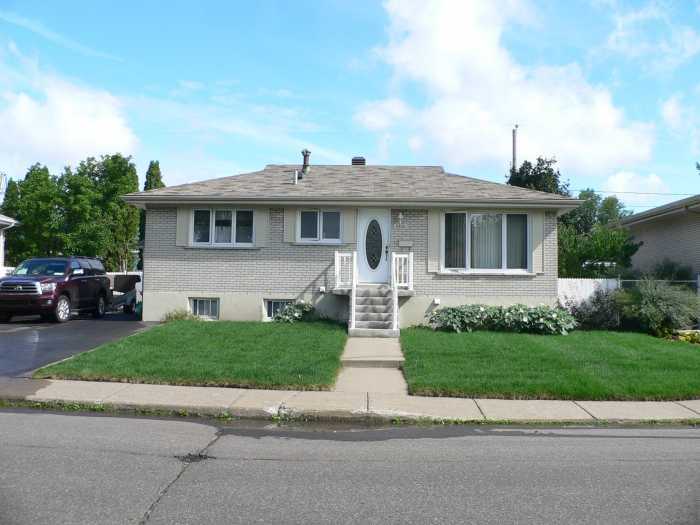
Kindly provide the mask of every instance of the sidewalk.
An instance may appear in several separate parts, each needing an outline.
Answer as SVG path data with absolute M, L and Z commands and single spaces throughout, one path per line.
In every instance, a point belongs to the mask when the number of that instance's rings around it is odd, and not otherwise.
M 691 420 L 700 420 L 700 400 L 672 402 L 633 402 L 472 399 L 423 397 L 394 394 L 366 392 L 338 392 L 286 391 L 156 385 L 58 380 L 2 379 L 0 383 L 0 399 L 6 400 L 69 404 L 100 405 L 116 409 L 139 410 L 155 410 L 206 415 L 228 415 L 245 418 L 264 418 L 369 419 L 390 421 L 395 419 L 416 420 L 476 422 L 542 422 L 561 423 L 570 422 L 593 423 L 604 421 L 634 422 L 655 421 L 677 422 Z

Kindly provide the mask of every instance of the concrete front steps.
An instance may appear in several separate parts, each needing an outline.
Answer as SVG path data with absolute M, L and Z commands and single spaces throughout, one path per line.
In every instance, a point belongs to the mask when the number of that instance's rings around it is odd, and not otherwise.
M 354 337 L 386 337 L 393 338 L 398 337 L 399 331 L 393 329 L 393 314 L 391 289 L 386 285 L 358 285 L 356 290 L 355 307 L 355 327 L 349 330 L 349 336 Z
M 401 368 L 404 361 L 398 339 L 382 337 L 366 337 L 362 338 L 350 337 L 347 341 L 341 360 L 342 368 L 336 381 L 334 391 L 351 393 L 370 392 L 385 394 L 407 394 L 408 390 Z

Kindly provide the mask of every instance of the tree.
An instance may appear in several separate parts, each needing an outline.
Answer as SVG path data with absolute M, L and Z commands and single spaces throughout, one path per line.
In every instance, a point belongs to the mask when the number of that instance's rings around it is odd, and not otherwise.
M 592 189 L 586 189 L 579 192 L 578 199 L 585 201 L 577 208 L 561 217 L 560 222 L 573 227 L 578 234 L 585 234 L 590 232 L 596 224 L 611 225 L 619 225 L 621 219 L 630 214 L 616 196 L 610 196 L 603 199 Z
M 63 249 L 60 233 L 61 216 L 58 184 L 56 178 L 51 176 L 47 168 L 37 163 L 30 167 L 24 179 L 20 181 L 9 180 L 1 212 L 18 220 L 21 223 L 10 231 L 7 240 L 8 262 L 14 265 L 31 256 L 48 256 L 61 254 Z
M 631 266 L 631 259 L 642 243 L 635 243 L 627 230 L 619 227 L 611 227 L 600 224 L 595 224 L 588 233 L 580 234 L 572 224 L 560 224 L 558 233 L 559 243 L 559 277 L 606 277 L 618 275 L 621 271 Z
M 65 254 L 99 256 L 105 252 L 106 246 L 109 241 L 109 236 L 101 208 L 101 196 L 97 184 L 97 170 L 98 164 L 94 159 L 90 158 L 81 162 L 75 172 L 69 167 L 65 167 L 63 174 L 58 179 L 58 183 L 61 201 L 62 222 L 61 229 L 61 237 Z
M 166 186 L 162 179 L 161 173 L 159 165 L 159 161 L 155 160 L 156 161 L 150 161 L 146 174 L 143 190 L 146 191 L 154 189 L 162 188 Z
M 511 185 L 550 193 L 554 193 L 566 196 L 570 196 L 569 187 L 569 183 L 561 183 L 561 174 L 555 167 L 556 161 L 554 158 L 548 159 L 539 156 L 534 166 L 529 161 L 525 161 L 518 169 L 512 168 L 507 183 Z
M 138 191 L 138 177 L 135 165 L 131 161 L 131 157 L 125 157 L 120 154 L 102 156 L 98 164 L 96 186 L 100 195 L 99 204 L 102 210 L 103 223 L 108 233 L 108 239 L 102 257 L 106 265 L 109 269 L 125 271 L 133 267 L 134 253 L 137 247 L 139 230 L 139 214 L 137 209 L 125 203 L 121 198 L 124 194 Z

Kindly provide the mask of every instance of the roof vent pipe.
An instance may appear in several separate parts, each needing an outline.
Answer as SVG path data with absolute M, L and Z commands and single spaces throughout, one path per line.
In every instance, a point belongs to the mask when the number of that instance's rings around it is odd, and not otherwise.
M 351 165 L 355 166 L 355 165 L 359 166 L 363 166 L 366 165 L 366 161 L 364 157 L 360 156 L 354 156 L 351 161 Z
M 303 166 L 298 178 L 301 180 L 304 176 L 308 174 L 310 168 L 309 159 L 311 152 L 307 149 L 305 149 L 301 152 L 303 156 Z

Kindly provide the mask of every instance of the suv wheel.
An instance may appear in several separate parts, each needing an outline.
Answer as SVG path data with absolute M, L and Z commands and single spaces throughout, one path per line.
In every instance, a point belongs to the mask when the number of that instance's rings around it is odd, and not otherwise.
M 93 313 L 93 317 L 97 318 L 101 318 L 105 315 L 106 305 L 105 295 L 99 295 L 97 299 L 97 305 Z
M 63 323 L 69 321 L 71 316 L 71 302 L 69 297 L 65 295 L 61 295 L 58 299 L 54 308 L 53 316 L 55 321 L 59 323 Z

